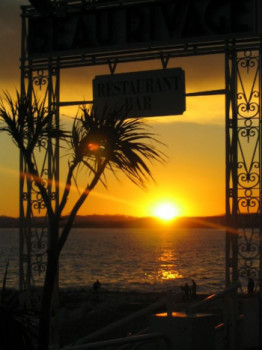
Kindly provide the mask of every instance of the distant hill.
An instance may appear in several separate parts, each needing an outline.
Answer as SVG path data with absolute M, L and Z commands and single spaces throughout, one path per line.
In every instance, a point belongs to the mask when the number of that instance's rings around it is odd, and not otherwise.
M 18 227 L 19 225 L 19 220 L 20 219 L 6 216 L 0 216 L 0 226 L 1 228 L 6 227 Z
M 145 228 L 156 227 L 169 226 L 185 228 L 203 227 L 208 228 L 224 226 L 225 224 L 225 216 L 196 217 L 181 217 L 177 218 L 173 221 L 168 223 L 164 223 L 160 220 L 156 218 L 151 217 L 147 217 L 139 218 L 130 216 L 120 215 L 88 215 L 84 216 L 77 216 L 74 223 L 74 227 L 89 227 L 96 228 L 111 227 L 117 227 L 130 228 L 141 227 Z M 19 218 L 8 217 L 6 216 L 0 216 L 0 228 L 15 227 L 19 227 Z M 45 222 L 43 217 L 39 217 L 34 219 L 37 225 L 42 226 Z M 61 221 L 61 227 L 63 222 L 64 217 Z
M 226 225 L 226 219 L 224 215 L 219 216 L 197 217 L 179 217 L 172 221 L 173 222 L 166 223 L 154 217 L 146 217 L 140 218 L 131 216 L 119 215 L 88 215 L 84 216 L 77 216 L 74 223 L 74 227 L 101 228 L 109 227 L 136 228 L 151 228 L 169 226 L 167 227 L 186 228 L 224 228 Z M 259 227 L 259 216 L 255 214 L 249 214 L 247 215 L 239 215 L 238 219 L 239 227 Z M 8 228 L 19 227 L 19 218 L 16 218 L 4 216 L 0 216 L 0 228 Z M 34 218 L 34 222 L 40 227 L 44 226 L 46 220 L 43 216 L 38 218 Z M 63 221 L 66 217 L 61 219 L 61 225 L 62 227 Z

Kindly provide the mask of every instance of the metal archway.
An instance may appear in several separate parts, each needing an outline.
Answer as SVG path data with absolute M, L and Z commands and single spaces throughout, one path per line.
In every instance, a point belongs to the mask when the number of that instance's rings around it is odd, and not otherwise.
M 160 59 L 166 69 L 169 58 L 221 53 L 225 55 L 225 89 L 219 92 L 225 93 L 226 143 L 226 216 L 227 221 L 225 258 L 226 262 L 225 278 L 227 287 L 240 279 L 245 282 L 248 277 L 252 277 L 256 280 L 261 296 L 262 270 L 261 169 L 262 165 L 261 152 L 261 37 L 257 31 L 233 35 L 190 40 L 186 38 L 153 45 L 147 38 L 131 49 L 125 45 L 110 49 L 103 47 L 78 47 L 68 46 L 60 40 L 57 45 L 65 45 L 66 51 L 58 51 L 59 47 L 49 47 L 52 43 L 47 35 L 47 43 L 39 48 L 36 40 L 45 38 L 41 31 L 37 35 L 37 29 L 43 29 L 47 20 L 51 23 L 48 28 L 51 33 L 53 29 L 52 25 L 54 18 L 58 18 L 61 27 L 66 25 L 63 19 L 70 17 L 70 8 L 74 13 L 91 12 L 94 17 L 97 10 L 102 17 L 107 10 L 112 12 L 116 8 L 119 14 L 140 3 L 134 0 L 120 2 L 116 1 L 75 1 L 50 2 L 54 5 L 48 10 L 49 14 L 39 14 L 34 7 L 22 7 L 21 93 L 33 99 L 40 93 L 46 98 L 46 105 L 51 110 L 57 123 L 59 122 L 59 107 L 68 104 L 60 101 L 60 70 L 65 68 L 84 67 L 107 64 L 113 74 L 117 64 L 139 61 Z M 20 179 L 20 289 L 27 291 L 30 299 L 32 289 L 43 284 L 43 273 L 45 269 L 46 250 L 48 246 L 48 229 L 44 221 L 40 227 L 36 220 L 37 215 L 45 216 L 45 210 L 41 196 L 30 179 L 25 176 L 27 170 L 22 157 L 20 163 L 20 171 L 22 175 Z M 48 140 L 42 140 L 39 144 L 39 152 L 35 155 L 38 160 L 42 175 L 55 207 L 59 198 L 59 140 L 54 145 Z M 162 6 L 161 1 L 156 0 L 140 1 L 143 6 Z M 253 0 L 250 5 L 258 7 L 259 3 Z M 30 30 L 30 25 L 35 29 L 35 35 Z M 260 324 L 262 319 L 261 306 L 260 302 Z M 73 101 L 70 104 L 79 104 L 83 102 Z

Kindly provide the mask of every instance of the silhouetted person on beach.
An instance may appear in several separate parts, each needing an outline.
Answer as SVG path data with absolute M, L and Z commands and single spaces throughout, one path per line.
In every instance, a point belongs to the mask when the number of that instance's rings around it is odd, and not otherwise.
M 191 292 L 191 296 L 192 298 L 196 298 L 196 290 L 197 286 L 195 281 L 192 279 Z
M 99 292 L 101 288 L 101 284 L 98 279 L 97 281 L 96 279 L 96 282 L 94 282 L 93 287 L 93 291 L 95 295 L 95 301 L 98 301 L 99 299 Z
M 248 292 L 248 295 L 253 295 L 254 289 L 254 284 L 255 286 L 254 281 L 251 277 L 249 277 L 248 282 L 247 288 Z
M 96 282 L 94 282 L 93 287 L 94 294 L 95 292 L 97 294 L 99 291 L 101 287 L 101 282 L 100 284 L 99 280 L 96 280 Z
M 183 299 L 185 300 L 189 300 L 190 298 L 190 288 L 188 284 L 189 283 L 185 283 L 185 285 L 180 288 L 184 291 L 184 297 Z

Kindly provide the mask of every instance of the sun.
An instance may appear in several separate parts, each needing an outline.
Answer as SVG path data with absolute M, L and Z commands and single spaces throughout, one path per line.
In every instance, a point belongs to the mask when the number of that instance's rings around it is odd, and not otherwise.
M 154 210 L 153 211 L 153 215 L 158 218 L 165 221 L 170 221 L 177 217 L 179 215 L 179 211 L 175 205 L 171 203 L 165 202 L 166 203 L 161 203 L 155 206 Z

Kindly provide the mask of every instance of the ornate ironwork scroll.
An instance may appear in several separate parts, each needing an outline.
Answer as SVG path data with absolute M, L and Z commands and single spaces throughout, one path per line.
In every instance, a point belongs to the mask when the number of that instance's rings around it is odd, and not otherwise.
M 40 192 L 37 186 L 30 175 L 28 175 L 28 169 L 21 154 L 20 159 L 20 290 L 26 291 L 30 294 L 35 287 L 42 286 L 44 281 L 44 273 L 46 269 L 46 264 L 49 236 L 46 207 Z M 48 110 L 52 115 L 58 126 L 59 122 L 58 108 L 59 94 L 59 69 L 54 62 L 50 62 L 46 69 L 36 70 L 32 68 L 30 60 L 27 57 L 27 47 L 26 43 L 27 31 L 27 21 L 23 17 L 22 28 L 22 43 L 21 66 L 21 94 L 28 97 L 32 102 L 36 99 L 44 100 Z M 43 138 L 38 141 L 38 146 L 34 153 L 34 157 L 42 182 L 47 189 L 54 206 L 56 205 L 58 200 L 59 152 L 59 140 L 53 141 Z M 24 137 L 29 138 L 30 134 Z
M 227 219 L 229 225 L 226 238 L 227 248 L 227 286 L 240 279 L 243 286 L 247 285 L 248 278 L 252 277 L 259 286 L 260 282 L 260 239 L 261 183 L 261 120 L 260 101 L 261 97 L 260 78 L 261 73 L 260 56 L 259 51 L 245 51 L 237 52 L 234 48 L 226 54 L 226 87 L 227 91 L 226 108 L 226 132 L 227 146 L 226 150 L 227 170 L 226 184 L 227 194 Z

